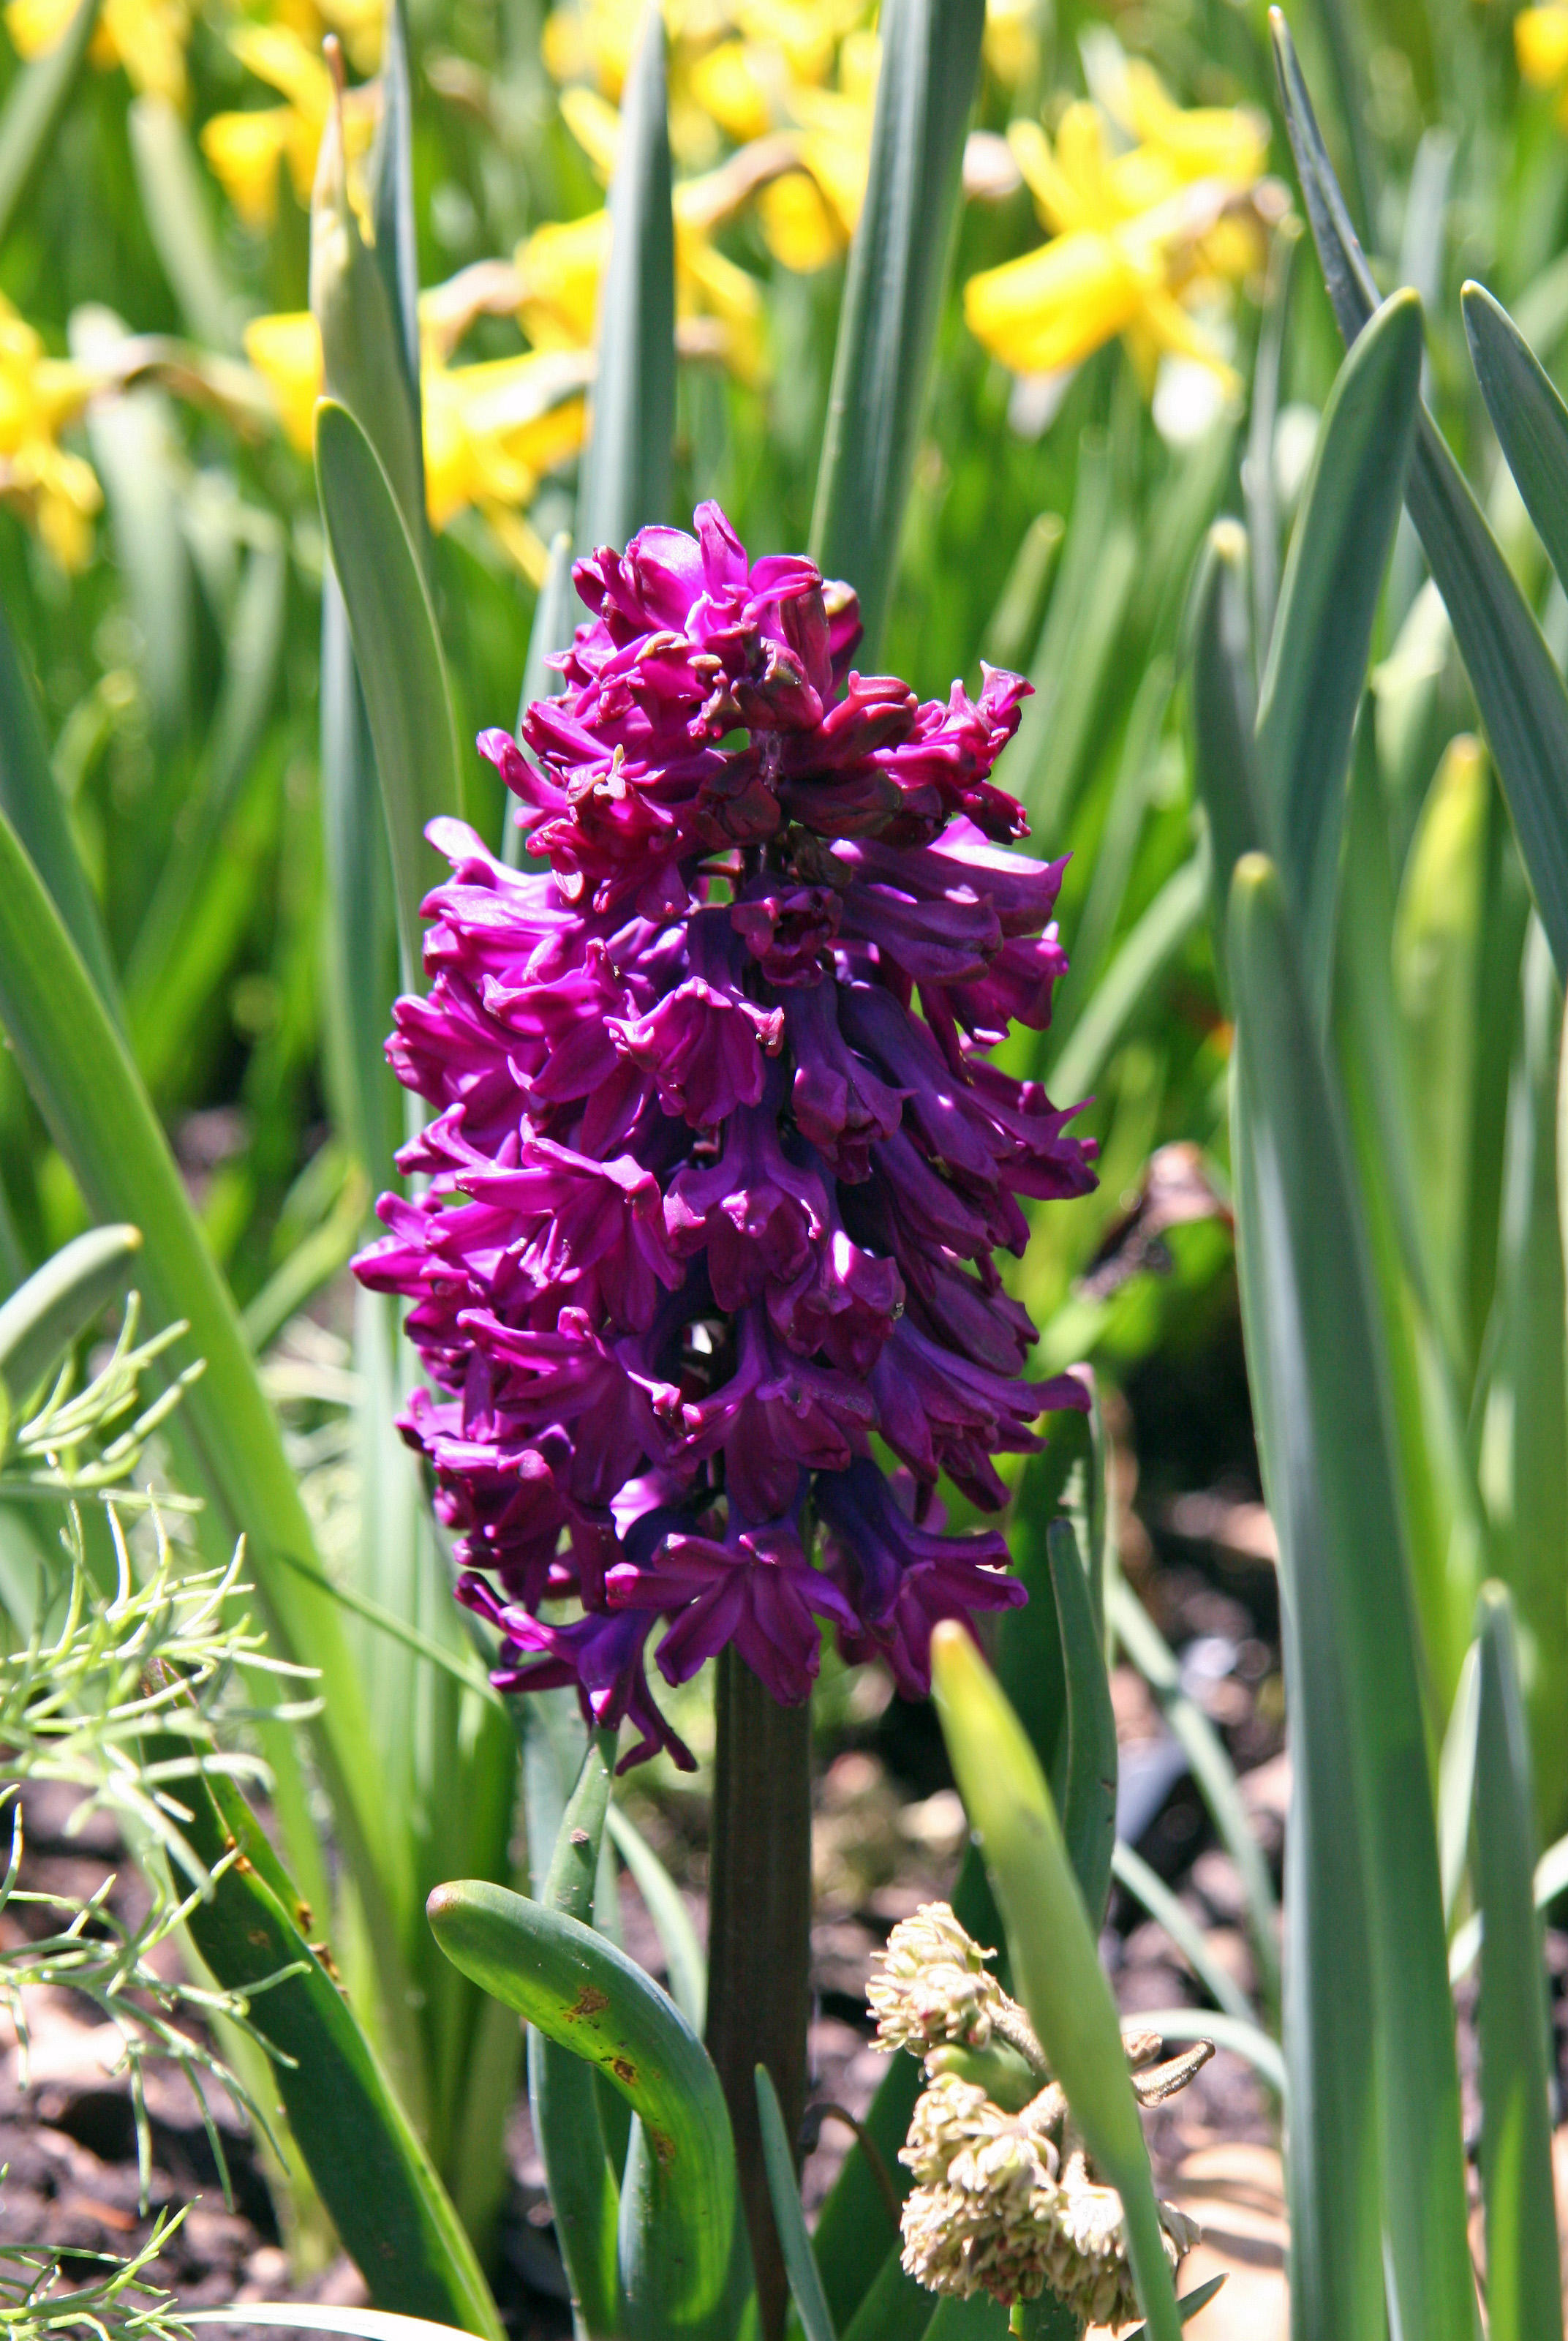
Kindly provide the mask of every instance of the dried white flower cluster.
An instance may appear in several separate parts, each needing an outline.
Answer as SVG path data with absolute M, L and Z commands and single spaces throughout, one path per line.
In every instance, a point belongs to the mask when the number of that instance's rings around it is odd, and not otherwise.
M 868 1999 L 878 2019 L 878 2043 L 887 2050 L 903 2048 L 919 2057 L 941 2044 L 957 2043 L 978 2048 L 987 2047 L 1007 1995 L 985 1964 L 996 1952 L 982 1949 L 958 1922 L 948 1905 L 932 1902 L 894 1928 L 885 1950 L 876 1956 L 880 1970 L 868 1986 Z
M 903 2266 L 927 2289 L 966 2296 L 983 2290 L 1004 2304 L 1037 2297 L 1047 2286 L 1085 2323 L 1118 2326 L 1137 2314 L 1136 2296 L 1127 2261 L 1119 2195 L 1097 2180 L 1061 2088 L 1051 2079 L 1027 2017 L 983 1966 L 990 1956 L 968 1937 L 947 1905 L 934 1903 L 895 1928 L 868 1995 L 878 2019 L 878 2042 L 927 2058 L 928 2086 L 917 2104 L 900 2158 L 917 2180 L 902 2213 Z M 1021 2110 L 1007 2111 L 979 2083 L 946 2067 L 953 2044 L 984 2052 L 995 2036 L 1026 2056 L 1042 2087 Z M 1166 2066 L 1151 2066 L 1160 2046 L 1157 2035 L 1126 2036 L 1139 2100 L 1155 2104 L 1184 2085 L 1213 2049 L 1205 2042 Z M 1197 2226 L 1169 2205 L 1160 2205 L 1164 2240 L 1173 2270 L 1197 2238 Z

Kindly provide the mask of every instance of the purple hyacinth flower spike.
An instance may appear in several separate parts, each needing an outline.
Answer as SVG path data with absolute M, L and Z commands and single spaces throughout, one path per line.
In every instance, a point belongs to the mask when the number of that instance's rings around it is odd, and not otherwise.
M 704 505 L 693 536 L 659 526 L 576 567 L 588 619 L 560 662 L 565 692 L 527 710 L 521 741 L 491 732 L 479 744 L 515 796 L 535 870 L 512 872 L 456 820 L 431 826 L 452 874 L 426 902 L 428 995 L 398 1001 L 390 1061 L 432 1116 L 398 1159 L 417 1193 L 381 1200 L 386 1233 L 355 1262 L 367 1286 L 402 1295 L 426 1376 L 400 1428 L 428 1462 L 463 1572 L 459 1595 L 501 1635 L 498 1687 L 573 1686 L 590 1721 L 635 1727 L 630 1763 L 661 1748 L 691 1764 L 650 1692 L 648 1660 L 673 1685 L 729 1645 L 782 1703 L 809 1696 L 826 1623 L 851 1659 L 881 1658 L 907 1696 L 928 1690 L 931 1626 L 1021 1600 L 1001 1534 L 944 1535 L 933 1493 L 941 1474 L 985 1509 L 1006 1501 L 995 1457 L 1035 1449 L 1041 1412 L 1087 1402 L 1078 1380 L 1025 1377 L 1033 1328 L 1002 1288 L 993 1253 L 1027 1242 L 1022 1199 L 1072 1198 L 1092 1187 L 1094 1143 L 1068 1134 L 1072 1114 L 990 1061 L 1014 1023 L 1043 1029 L 1065 961 L 1052 920 L 1063 866 L 1014 852 L 1023 812 L 989 777 L 1028 686 L 987 668 L 979 696 L 922 703 L 898 680 L 854 673 L 855 597 L 795 556 L 750 561 L 717 505 Z

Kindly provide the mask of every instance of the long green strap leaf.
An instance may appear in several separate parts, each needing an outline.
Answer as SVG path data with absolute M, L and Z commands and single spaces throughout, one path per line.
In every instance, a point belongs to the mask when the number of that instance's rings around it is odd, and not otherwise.
M 1066 1761 L 1057 1792 L 1064 1838 L 1086 1908 L 1097 1929 L 1103 1919 L 1110 1880 L 1115 1836 L 1118 1747 L 1105 1657 L 1105 1639 L 1096 1617 L 1086 1570 L 1070 1521 L 1054 1520 L 1047 1532 L 1047 1555 L 1065 1668 L 1067 1696 Z
M 865 637 L 861 656 L 868 667 L 876 662 L 895 576 L 904 506 L 926 392 L 952 235 L 963 147 L 978 74 L 984 0 L 888 0 L 879 22 L 882 55 L 866 192 L 851 252 L 840 320 L 810 537 L 810 553 L 827 576 L 846 578 L 858 593 Z
M 0 118 L 0 244 L 4 243 L 38 170 L 50 149 L 84 62 L 99 15 L 100 0 L 81 0 L 59 41 L 48 53 L 24 67 L 13 83 Z
M 571 2288 L 575 2320 L 586 2341 L 615 2341 L 620 2310 L 617 2294 L 618 2182 L 607 2153 L 592 2067 L 571 2049 L 537 2030 L 530 2030 L 528 2057 L 531 2112 L 544 2166 L 556 2231 Z M 565 1807 L 542 1896 L 546 1907 L 590 1926 L 600 1847 L 609 1808 L 614 1751 L 612 1733 L 590 1737 L 578 1779 Z
M 1312 2190 L 1301 2282 L 1326 2282 L 1339 2323 L 1302 2329 L 1381 2332 L 1381 2250 L 1365 2197 L 1380 2160 L 1384 2226 L 1401 2328 L 1427 2341 L 1474 2341 L 1475 2306 L 1467 2245 L 1461 2119 L 1434 1814 L 1404 1535 L 1393 1471 L 1385 1387 L 1338 1101 L 1324 1072 L 1279 877 L 1256 855 L 1241 863 L 1233 885 L 1229 958 L 1240 1013 L 1233 1141 L 1244 1316 L 1265 1481 L 1288 1590 L 1287 1686 L 1298 1732 L 1296 1771 L 1317 1798 L 1325 1778 L 1348 1771 L 1349 1804 L 1293 1809 L 1286 1907 L 1309 1930 L 1292 1938 L 1290 1993 L 1314 1996 L 1300 2036 L 1295 2004 L 1286 2009 L 1297 2131 L 1294 2157 Z M 1343 1987 L 1358 1987 L 1358 1908 L 1364 1908 L 1372 1991 L 1371 2042 Z M 1368 2134 L 1367 2049 L 1375 2073 L 1377 2137 Z M 1333 1965 L 1333 1974 L 1298 1971 L 1304 1955 Z
M 242 1532 L 281 1656 L 320 1668 L 328 1694 L 313 1732 L 315 1756 L 332 1798 L 337 1828 L 369 1909 L 382 1908 L 387 1843 L 382 1801 L 355 1673 L 336 1605 L 306 1578 L 273 1564 L 275 1551 L 288 1551 L 322 1574 L 312 1529 L 231 1296 L 205 1243 L 172 1154 L 124 1045 L 11 823 L 0 813 L 0 1018 L 28 1087 L 97 1220 L 136 1224 L 144 1240 L 137 1276 L 155 1321 L 189 1320 L 191 1351 L 206 1359 L 206 1370 L 167 1427 L 189 1484 L 209 1500 L 208 1534 L 224 1554 Z
M 1047 1075 L 1053 1095 L 1075 1102 L 1089 1094 L 1147 997 L 1202 919 L 1209 890 L 1209 845 L 1200 837 L 1198 850 L 1168 878 L 1126 937 Z
M 1256 716 L 1247 591 L 1248 538 L 1234 519 L 1221 519 L 1210 530 L 1195 583 L 1190 633 L 1192 664 L 1191 705 L 1195 751 L 1195 784 L 1208 822 L 1210 909 L 1217 965 L 1223 972 L 1225 929 L 1231 878 L 1238 859 L 1263 844 L 1262 792 L 1255 741 Z
M 1174 2341 L 1180 2328 L 1143 2134 L 1127 2070 L 1117 2012 L 1099 1961 L 1096 1931 L 1079 1893 L 1044 1774 L 1012 1708 L 966 1632 L 951 1621 L 943 1621 L 932 1638 L 933 1686 L 938 1710 L 960 1794 L 981 1844 L 1007 1925 L 1014 1987 L 1020 1995 L 1091 2153 L 1122 2198 L 1128 2252 L 1143 2308 L 1155 2341 Z
M 1217 2007 L 1238 2022 L 1251 2022 L 1253 2013 L 1245 1993 L 1211 1952 L 1201 1927 L 1153 1868 L 1126 1841 L 1116 1844 L 1112 1867 L 1116 1880 L 1166 1932 Z
M 347 407 L 323 399 L 316 413 L 316 461 L 323 513 L 346 611 L 382 789 L 394 882 L 399 938 L 405 983 L 415 983 L 422 962 L 420 903 L 437 874 L 435 858 L 424 837 L 429 822 L 461 810 L 460 765 L 444 657 L 420 561 L 388 479 L 366 433 Z
M 776 2089 L 765 2066 L 759 2064 L 755 2071 L 763 2152 L 770 2198 L 789 2276 L 791 2294 L 808 2341 L 838 2341 L 805 2223 L 794 2160 Z
M 619 150 L 610 195 L 610 250 L 600 295 L 598 374 L 590 403 L 589 433 L 580 491 L 577 541 L 584 554 L 604 544 L 620 551 L 640 527 L 669 519 L 675 420 L 675 260 L 663 11 L 649 0 L 622 96 Z
M 501 2320 L 468 2237 L 334 1977 L 307 1939 L 312 1919 L 234 1784 L 213 1778 L 182 1790 L 194 1811 L 187 1833 L 209 1870 L 236 1844 L 243 1857 L 216 1878 L 211 1898 L 195 1906 L 188 1923 L 196 1948 L 223 1988 L 246 1992 L 291 1966 L 299 1971 L 257 1994 L 251 2020 L 277 2054 L 272 2072 L 293 2136 L 342 2239 L 378 2307 L 446 2323 L 491 2341 L 504 2341 Z
M 1213 1722 L 1183 1688 L 1177 1660 L 1138 1598 L 1124 1581 L 1111 1589 L 1110 1620 L 1116 1638 L 1150 1688 L 1171 1730 L 1181 1746 L 1224 1846 L 1236 1864 L 1246 1900 L 1249 1932 L 1265 1999 L 1277 2013 L 1280 1986 L 1276 1899 L 1266 1864 L 1241 1798 L 1235 1768 Z
M 320 679 L 321 781 L 329 970 L 322 1003 L 327 1069 L 335 1120 L 360 1160 L 373 1191 L 391 1176 L 392 1154 L 402 1136 L 398 1085 L 385 1061 L 384 1044 L 398 971 L 398 945 L 387 832 L 374 751 L 341 588 L 330 560 L 323 574 Z
M 45 1375 L 57 1367 L 65 1352 L 108 1303 L 127 1290 L 143 1244 L 139 1230 L 133 1226 L 122 1225 L 94 1229 L 68 1242 L 0 1305 L 0 1389 L 19 1404 L 29 1398 Z
M 381 106 L 372 162 L 375 225 L 374 261 L 384 285 L 400 365 L 397 374 L 412 423 L 416 499 L 404 516 L 416 543 L 421 543 L 424 516 L 423 460 L 420 379 L 421 355 L 418 313 L 419 280 L 412 159 L 412 98 L 405 0 L 392 0 L 386 11 L 379 75 Z
M 5 614 L 0 610 L 0 811 L 10 822 L 44 882 L 102 1001 L 112 1016 L 119 1016 L 119 994 L 100 914 L 72 837 L 66 808 L 55 777 L 36 698 Z
M 1507 313 L 1485 288 L 1471 280 L 1462 289 L 1462 305 L 1473 366 L 1504 456 L 1559 578 L 1568 577 L 1568 411 L 1548 375 Z
M 1568 972 L 1568 695 L 1534 620 L 1474 497 L 1424 403 L 1418 413 L 1406 493 L 1407 504 L 1445 604 L 1489 736 L 1523 859 L 1560 975 Z M 1276 7 L 1270 15 L 1284 109 L 1320 263 L 1342 335 L 1349 342 L 1361 333 L 1380 298 L 1333 174 L 1285 19 Z
M 1287 560 L 1260 697 L 1256 744 L 1266 824 L 1301 937 L 1304 971 L 1320 1031 L 1325 1024 L 1334 964 L 1334 934 L 1352 731 L 1362 694 L 1378 596 L 1403 503 L 1418 393 L 1422 352 L 1422 312 L 1416 294 L 1396 293 L 1373 316 L 1346 353 L 1325 408 Z
M 1479 2015 L 1482 2122 L 1481 2164 L 1486 2214 L 1488 2325 L 1494 2341 L 1563 2341 L 1563 2310 L 1554 2202 L 1549 2098 L 1551 2078 L 1541 1935 L 1533 1896 L 1533 1798 L 1511 1604 L 1504 1588 L 1484 1587 L 1479 1605 L 1480 1696 L 1476 1748 L 1474 1856 L 1476 1891 L 1484 1923 Z
M 664 1953 L 670 1995 L 693 2030 L 700 2036 L 706 2019 L 707 1965 L 702 1947 L 679 1889 L 664 1864 L 622 1808 L 611 1806 L 608 1818 L 609 1835 L 644 1901 Z
M 700 2042 L 671 2003 L 632 1961 L 585 1925 L 499 1887 L 471 1880 L 440 1886 L 429 1898 L 429 1919 L 442 1950 L 465 1974 L 603 2075 L 638 2116 L 621 2196 L 621 2266 L 628 2268 L 628 2221 L 658 2238 L 658 2249 L 641 2258 L 637 2285 L 626 2284 L 624 2341 L 665 2341 L 676 2332 L 698 2341 L 732 2341 L 751 2287 L 749 2256 L 737 2191 L 732 2138 L 721 2089 Z

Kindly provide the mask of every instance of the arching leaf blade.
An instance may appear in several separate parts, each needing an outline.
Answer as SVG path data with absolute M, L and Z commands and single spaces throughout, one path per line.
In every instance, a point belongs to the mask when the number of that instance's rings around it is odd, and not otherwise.
M 399 935 L 405 982 L 415 981 L 421 963 L 421 902 L 436 874 L 436 863 L 424 832 L 432 820 L 459 813 L 461 802 L 460 766 L 445 664 L 433 610 L 417 554 L 380 461 L 362 427 L 345 406 L 323 399 L 316 413 L 316 460 L 323 512 L 346 612 L 382 785 L 394 880 Z
M 1532 1890 L 1534 1853 L 1533 1796 L 1511 1601 L 1503 1587 L 1490 1583 L 1482 1590 L 1477 1615 L 1480 1673 L 1474 1785 L 1474 1875 L 1483 1927 L 1479 2015 L 1482 2113 L 1481 2164 L 1486 2215 L 1488 2318 L 1494 2341 L 1562 2341 L 1563 2313 L 1555 2216 L 1549 2103 L 1551 2082 L 1542 1938 Z
M 852 246 L 840 319 L 810 537 L 810 553 L 827 576 L 846 578 L 857 589 L 866 632 L 862 661 L 874 667 L 894 580 L 903 513 L 948 262 L 963 146 L 978 74 L 984 0 L 889 0 L 880 21 L 882 54 L 866 193 Z
M 1304 970 L 1320 1031 L 1326 1020 L 1334 961 L 1334 931 L 1353 727 L 1363 692 L 1375 611 L 1404 496 L 1418 393 L 1423 341 L 1420 298 L 1407 289 L 1394 294 L 1377 310 L 1346 353 L 1325 411 L 1288 556 L 1260 695 L 1256 738 L 1264 815 L 1300 934 Z

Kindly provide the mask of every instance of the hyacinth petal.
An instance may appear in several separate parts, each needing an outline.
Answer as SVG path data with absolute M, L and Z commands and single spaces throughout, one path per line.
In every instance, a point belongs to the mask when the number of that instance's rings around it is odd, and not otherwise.
M 658 527 L 576 566 L 588 619 L 557 664 L 564 690 L 479 744 L 517 802 L 532 868 L 508 870 L 461 822 L 432 825 L 452 873 L 425 902 L 427 995 L 397 1002 L 389 1060 L 433 1111 L 398 1160 L 418 1190 L 381 1200 L 384 1233 L 354 1264 L 367 1286 L 401 1296 L 431 1387 L 413 1391 L 399 1428 L 427 1461 L 464 1571 L 459 1595 L 501 1638 L 496 1681 L 512 1689 L 572 1685 L 588 1720 L 633 1728 L 628 1762 L 663 1749 L 690 1763 L 651 1696 L 646 1652 L 673 1685 L 729 1645 L 783 1702 L 809 1695 L 826 1627 L 851 1657 L 881 1659 L 907 1696 L 925 1694 L 933 1623 L 1022 1600 L 1000 1534 L 941 1535 L 931 1492 L 943 1473 L 982 1507 L 1006 1500 L 993 1458 L 1034 1448 L 1042 1409 L 1085 1403 L 1078 1383 L 1024 1379 L 1033 1327 L 1003 1290 L 991 1254 L 1027 1240 L 1020 1198 L 1067 1198 L 1093 1185 L 1093 1151 L 1037 1084 L 999 1071 L 987 1052 L 1016 1022 L 1043 1026 L 1066 962 L 1052 923 L 1063 869 L 1007 850 L 1027 830 L 1020 809 L 988 778 L 1028 686 L 998 670 L 925 704 L 900 680 L 850 672 L 859 625 L 853 596 L 795 555 L 750 560 L 720 511 L 703 506 L 692 534 Z M 877 1436 L 908 1467 L 918 1500 L 906 1510 L 873 1455 Z M 804 1519 L 822 1524 L 823 1565 L 801 1543 Z

